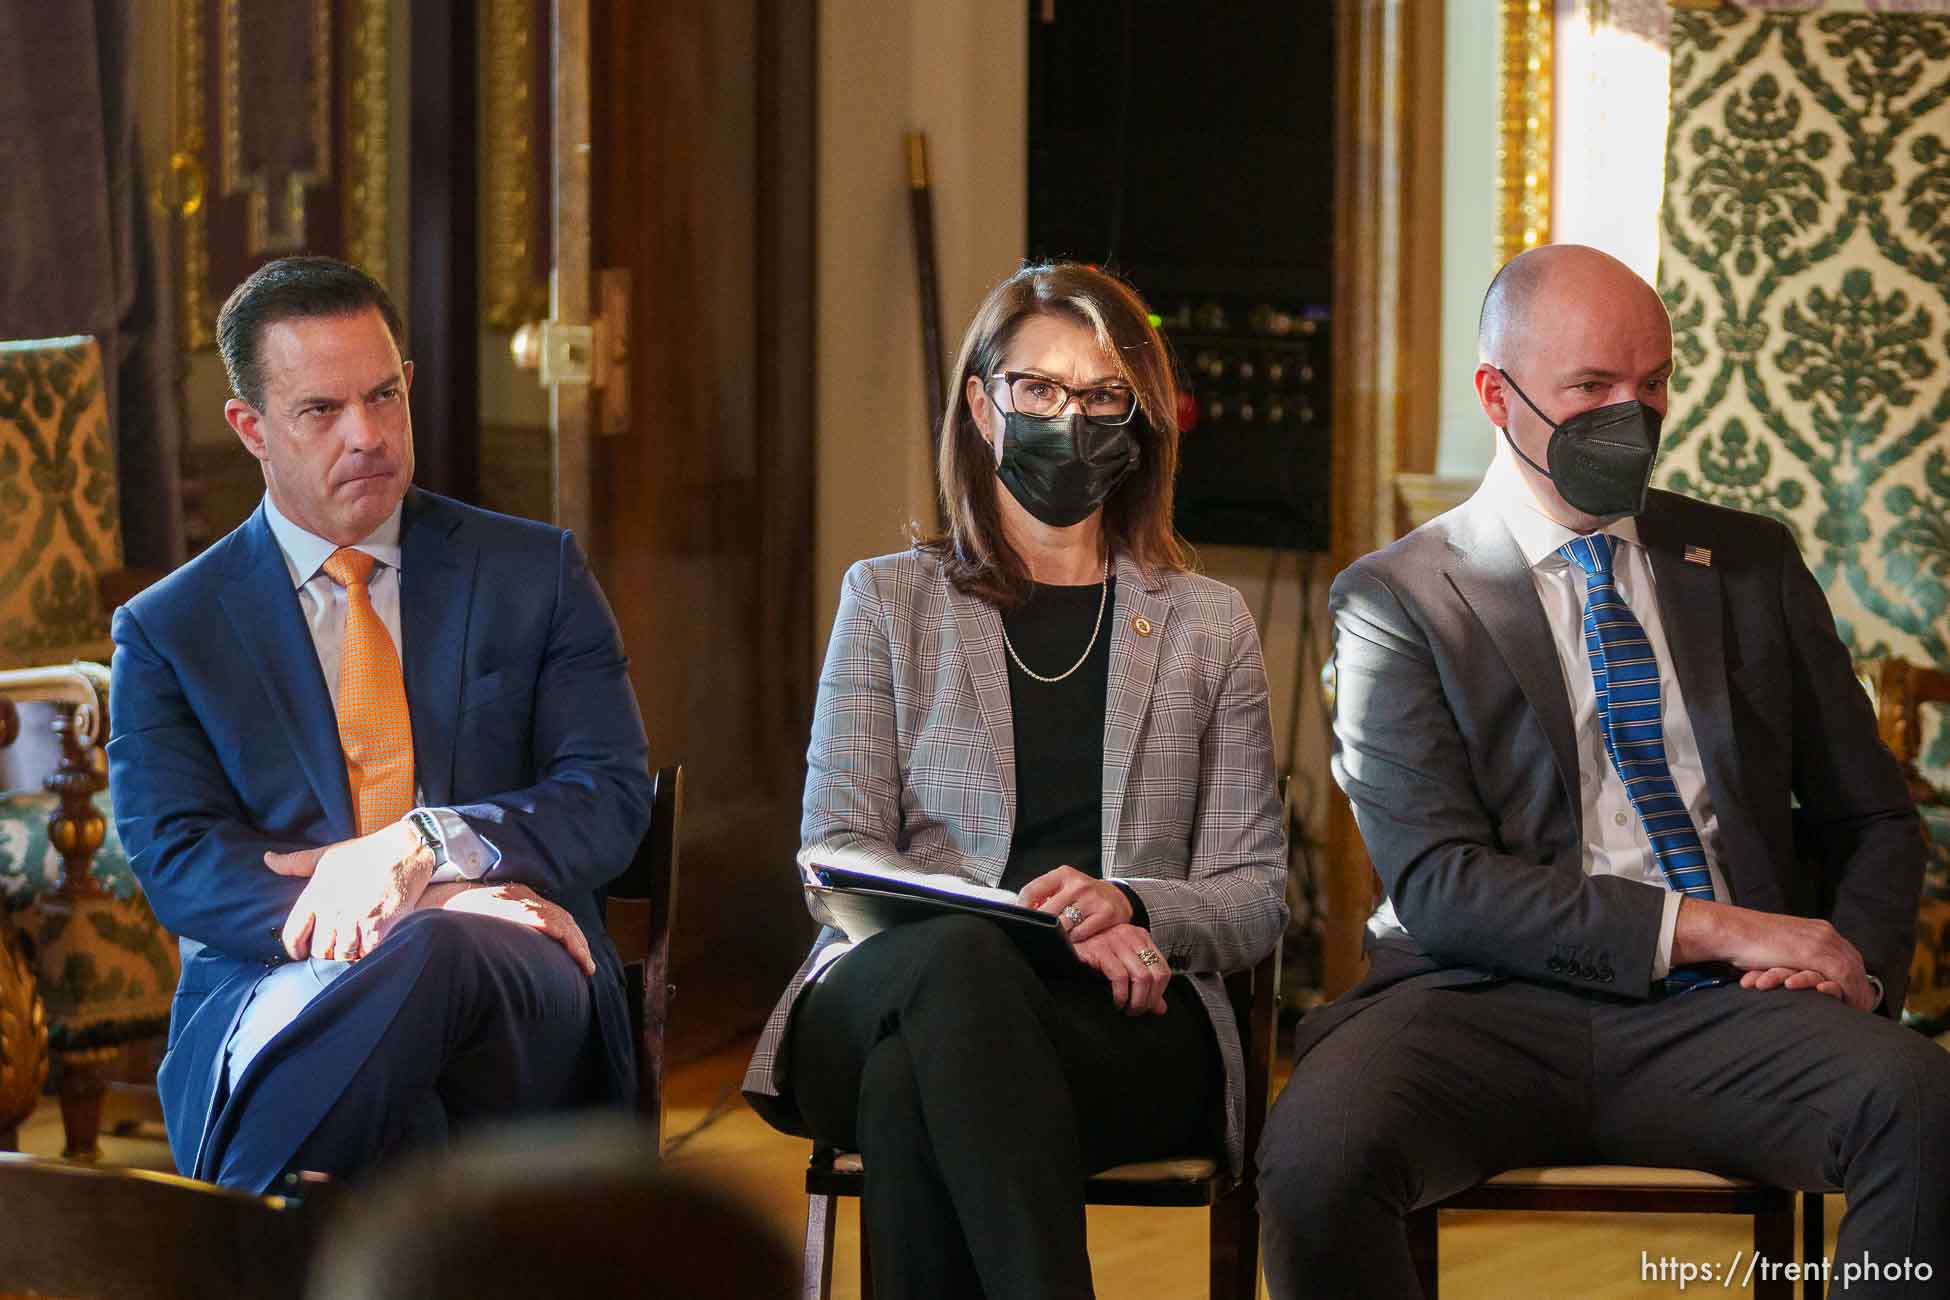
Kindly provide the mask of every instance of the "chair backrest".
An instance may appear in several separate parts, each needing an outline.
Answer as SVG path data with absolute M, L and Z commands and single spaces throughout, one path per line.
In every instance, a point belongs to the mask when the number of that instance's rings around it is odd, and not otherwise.
M 606 924 L 623 961 L 637 1051 L 639 1116 L 653 1127 L 658 1150 L 663 1138 L 664 1086 L 670 1006 L 676 990 L 670 981 L 670 949 L 677 895 L 682 805 L 682 766 L 673 763 L 654 772 L 651 824 L 631 864 L 607 889 Z
M 1252 1162 L 1269 1105 L 1273 1064 L 1276 1053 L 1280 995 L 1282 943 L 1277 943 L 1271 953 L 1250 971 L 1236 973 L 1226 978 L 1226 989 L 1238 1024 L 1245 1065 L 1244 1139 L 1250 1180 Z
M 289 1296 L 303 1283 L 318 1213 L 280 1197 L 257 1197 L 170 1175 L 111 1169 L 11 1153 L 0 1154 L 0 1200 L 6 1223 L 0 1235 L 0 1293 L 85 1296 L 95 1300 L 136 1300 L 165 1295 Z
M 1904 1007 L 1905 1019 L 1933 1034 L 1950 1021 L 1950 865 L 1950 845 L 1944 837 L 1946 794 L 1923 776 L 1918 763 L 1926 738 L 1919 709 L 1922 705 L 1950 703 L 1950 673 L 1890 656 L 1857 664 L 1858 675 L 1866 679 L 1875 700 L 1879 733 L 1905 771 L 1912 797 L 1922 813 L 1925 839 L 1930 846 L 1917 925 L 1917 945 L 1912 957 Z
M 1274 945 L 1272 951 L 1250 970 L 1226 976 L 1225 985 L 1239 1031 L 1245 1067 L 1244 1137 L 1247 1163 L 1246 1178 L 1252 1179 L 1253 1161 L 1270 1100 L 1273 1061 L 1276 1055 L 1281 992 L 1282 955 L 1285 944 L 1284 934 Z M 1291 774 L 1282 774 L 1277 781 L 1283 821 L 1287 816 Z
M 12 527 L 0 531 L 0 668 L 31 666 L 77 658 L 108 658 L 108 613 L 99 596 L 98 583 L 105 574 L 122 569 L 122 543 L 114 457 L 99 344 L 91 337 L 0 342 L 0 504 Z
M 1920 774 L 1917 763 L 1925 740 L 1920 712 L 1921 705 L 1950 703 L 1950 673 L 1911 663 L 1899 657 L 1890 656 L 1858 664 L 1858 673 L 1870 679 L 1879 735 L 1904 768 L 1914 798 L 1918 803 L 1941 802 L 1942 798 Z

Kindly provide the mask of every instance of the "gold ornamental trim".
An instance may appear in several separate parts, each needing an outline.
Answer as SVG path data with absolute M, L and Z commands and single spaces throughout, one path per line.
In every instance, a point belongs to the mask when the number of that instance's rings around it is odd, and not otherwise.
M 176 147 L 171 161 L 174 170 L 201 173 L 206 142 L 204 132 L 206 98 L 202 72 L 207 45 L 201 0 L 177 0 L 177 100 Z M 195 351 L 214 346 L 213 316 L 207 296 L 208 268 L 207 208 L 199 184 L 195 203 L 184 199 L 176 213 L 182 224 L 183 329 L 186 346 Z
M 538 224 L 534 178 L 537 118 L 536 54 L 533 48 L 536 0 L 491 0 L 487 40 L 485 129 L 486 271 L 484 319 L 491 328 L 510 330 L 547 313 L 546 286 L 538 270 L 540 250 L 532 246 Z
M 5 907 L 0 905 L 0 1134 L 25 1122 L 35 1111 L 49 1068 L 49 1038 L 44 1005 L 33 968 L 17 940 L 14 922 Z
M 182 333 L 188 350 L 207 350 L 215 345 L 216 303 L 211 300 L 207 186 L 214 167 L 219 195 L 247 194 L 247 246 L 253 256 L 309 246 L 304 229 L 304 187 L 333 179 L 331 111 L 335 72 L 344 79 L 342 156 L 337 166 L 344 236 L 342 255 L 385 283 L 389 282 L 390 0 L 308 0 L 306 17 L 311 27 L 312 90 L 310 112 L 318 170 L 293 176 L 281 195 L 272 195 L 264 177 L 242 176 L 239 0 L 224 0 L 218 11 L 222 59 L 217 78 L 219 139 L 213 160 L 205 127 L 212 88 L 206 75 L 211 37 L 202 0 L 174 0 L 174 103 L 173 142 L 167 180 L 157 186 L 158 203 L 180 227 Z M 345 49 L 337 51 L 334 14 L 344 12 Z
M 344 137 L 346 155 L 342 194 L 345 259 L 363 269 L 382 285 L 389 285 L 388 227 L 390 108 L 388 65 L 390 7 L 386 0 L 353 0 L 348 48 L 346 52 L 346 87 Z
M 223 0 L 218 13 L 222 56 L 220 71 L 221 192 L 225 196 L 246 198 L 246 251 L 253 257 L 301 250 L 307 245 L 305 203 L 307 188 L 332 177 L 332 125 L 333 25 L 331 0 L 311 0 L 307 16 L 310 42 L 310 70 L 307 89 L 307 118 L 311 137 L 312 167 L 285 175 L 280 191 L 273 193 L 271 176 L 245 169 L 241 138 L 243 104 L 240 0 Z
M 1463 503 L 1473 494 L 1480 483 L 1480 478 L 1417 473 L 1398 473 L 1394 480 L 1398 506 L 1403 516 L 1403 531 L 1408 531 Z
M 1498 268 L 1517 254 L 1550 241 L 1551 161 L 1554 45 L 1552 0 L 1502 0 L 1497 189 L 1497 218 L 1494 236 L 1494 262 Z

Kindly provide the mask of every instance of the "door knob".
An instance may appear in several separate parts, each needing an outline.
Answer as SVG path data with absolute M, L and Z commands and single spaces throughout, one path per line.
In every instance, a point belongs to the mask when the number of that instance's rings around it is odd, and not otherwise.
M 624 433 L 630 424 L 629 352 L 630 348 L 630 272 L 620 269 L 600 269 L 596 274 L 600 311 L 592 325 L 565 325 L 550 319 L 526 322 L 515 330 L 510 341 L 510 356 L 517 369 L 538 373 L 540 383 L 547 388 L 559 384 L 590 386 L 598 393 L 596 430 L 605 435 Z

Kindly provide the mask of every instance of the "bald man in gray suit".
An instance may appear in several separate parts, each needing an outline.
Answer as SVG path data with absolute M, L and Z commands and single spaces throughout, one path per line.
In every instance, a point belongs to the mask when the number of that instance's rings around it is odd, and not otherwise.
M 1371 972 L 1356 990 L 1302 1022 L 1293 1077 L 1270 1117 L 1258 1155 L 1268 1279 L 1273 1297 L 1418 1295 L 1403 1217 L 1512 1167 L 1570 1162 L 1699 1167 L 1787 1187 L 1847 1192 L 1838 1259 L 1874 1261 L 1883 1275 L 1850 1295 L 1938 1295 L 1950 1274 L 1950 1055 L 1898 1024 L 1923 868 L 1919 824 L 1819 588 L 1780 523 L 1647 489 L 1672 363 L 1670 322 L 1656 293 L 1620 262 L 1588 248 L 1555 245 L 1520 255 L 1498 275 L 1485 300 L 1475 391 L 1498 436 L 1494 464 L 1470 501 L 1347 569 L 1334 584 L 1337 774 L 1387 892 L 1368 924 Z

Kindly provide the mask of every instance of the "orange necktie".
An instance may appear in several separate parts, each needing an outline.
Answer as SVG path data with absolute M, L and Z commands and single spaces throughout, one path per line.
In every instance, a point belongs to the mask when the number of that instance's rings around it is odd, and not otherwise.
M 351 548 L 340 548 L 324 563 L 324 572 L 346 589 L 347 603 L 336 708 L 338 725 L 360 836 L 403 818 L 413 805 L 414 771 L 412 740 L 401 666 L 391 636 L 373 606 L 367 584 L 376 562 L 372 556 Z

